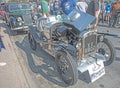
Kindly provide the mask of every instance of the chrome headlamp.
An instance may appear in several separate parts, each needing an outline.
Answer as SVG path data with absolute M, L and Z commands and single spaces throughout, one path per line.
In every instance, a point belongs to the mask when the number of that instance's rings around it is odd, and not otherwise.
M 76 45 L 76 47 L 78 51 L 78 56 L 80 60 L 80 56 L 81 58 L 83 54 L 82 43 L 80 40 Z
M 81 41 L 80 41 L 76 44 L 76 48 L 79 49 L 82 45 Z
M 21 22 L 18 23 L 20 27 L 22 24 Z
M 22 21 L 22 19 L 23 18 L 19 17 L 18 16 L 17 21 Z
M 77 50 L 78 49 L 82 46 L 82 39 L 80 37 L 76 45 Z
M 34 19 L 34 20 L 38 20 L 36 19 L 38 18 L 35 14 Z

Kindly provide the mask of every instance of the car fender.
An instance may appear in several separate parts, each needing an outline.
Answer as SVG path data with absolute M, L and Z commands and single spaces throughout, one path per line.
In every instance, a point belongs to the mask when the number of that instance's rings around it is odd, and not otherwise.
M 69 44 L 70 45 L 66 46 L 64 44 L 60 44 L 62 45 L 59 45 L 55 47 L 55 51 L 56 53 L 60 51 L 66 52 L 70 54 L 72 56 L 73 56 L 74 59 L 77 58 L 77 49 L 73 46 Z
M 14 27 L 17 23 L 16 18 L 12 16 L 10 16 L 9 20 L 10 18 L 10 24 L 11 22 Z
M 76 52 L 77 50 L 75 47 L 70 44 L 67 46 L 63 43 L 64 44 L 60 44 L 56 46 L 55 47 L 56 52 L 57 51 L 64 50 L 70 52 L 71 51 L 72 52 Z
M 56 51 L 67 50 L 66 47 L 68 47 L 64 45 L 66 44 L 58 44 L 60 45 L 56 45 L 55 48 Z
M 40 37 L 37 32 L 36 27 L 33 27 L 31 24 L 28 28 L 30 33 L 32 34 L 36 42 L 39 43 L 41 41 Z
M 11 18 L 9 18 L 11 22 L 14 21 L 16 21 L 15 17 L 11 16 L 9 17 Z

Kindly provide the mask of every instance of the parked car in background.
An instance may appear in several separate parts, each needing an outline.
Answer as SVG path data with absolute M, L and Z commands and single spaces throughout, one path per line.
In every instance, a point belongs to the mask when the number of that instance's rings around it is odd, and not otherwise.
M 5 18 L 5 12 L 6 14 L 5 7 L 5 3 L 1 3 L 0 6 L 0 15 L 1 15 L 4 20 Z
M 9 3 L 6 5 L 6 9 L 5 20 L 7 24 L 10 28 L 12 32 L 16 34 L 18 31 L 27 31 L 24 29 L 27 29 L 29 25 L 35 25 L 35 20 L 37 20 L 37 17 L 34 15 L 33 14 L 31 9 L 29 3 L 25 3 L 21 2 L 23 3 Z

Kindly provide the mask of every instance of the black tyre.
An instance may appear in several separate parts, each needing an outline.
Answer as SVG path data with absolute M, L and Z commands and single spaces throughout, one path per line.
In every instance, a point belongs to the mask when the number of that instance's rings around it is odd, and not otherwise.
M 36 50 L 37 46 L 37 44 L 32 34 L 30 33 L 28 33 L 28 38 L 30 45 L 30 47 L 34 50 Z
M 58 51 L 56 55 L 55 62 L 56 60 L 57 69 L 60 75 L 60 76 L 64 82 L 68 85 L 72 85 L 76 84 L 78 77 L 78 73 L 77 66 L 75 62 L 69 53 L 60 51 Z
M 114 61 L 115 57 L 115 50 L 112 44 L 108 39 L 104 38 L 105 39 L 101 42 L 98 42 L 97 47 L 97 52 L 105 56 L 106 60 L 104 61 L 104 65 L 107 66 L 109 65 Z
M 14 36 L 18 34 L 18 32 L 19 31 L 15 30 L 14 29 L 11 22 L 9 24 L 11 35 Z

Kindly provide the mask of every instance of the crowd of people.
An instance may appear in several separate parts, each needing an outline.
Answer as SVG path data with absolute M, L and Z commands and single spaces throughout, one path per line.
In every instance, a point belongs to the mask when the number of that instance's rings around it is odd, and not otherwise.
M 96 17 L 96 20 L 95 20 L 93 28 L 97 28 L 96 27 L 100 19 L 103 22 L 109 23 L 111 15 L 115 15 L 116 14 L 115 12 L 120 9 L 120 0 L 116 0 L 114 3 L 109 1 L 99 0 L 77 0 L 79 1 L 73 0 L 51 0 L 48 2 L 45 0 L 37 0 L 36 4 L 35 2 L 33 7 L 31 4 L 31 9 L 32 7 L 33 11 L 38 11 L 36 12 L 41 13 L 41 15 L 46 17 L 50 15 L 57 15 L 61 13 L 61 12 L 67 15 L 74 9 L 78 9 L 84 12 L 94 16 Z

